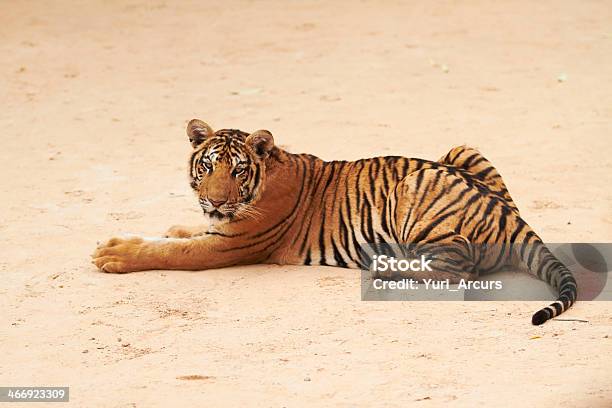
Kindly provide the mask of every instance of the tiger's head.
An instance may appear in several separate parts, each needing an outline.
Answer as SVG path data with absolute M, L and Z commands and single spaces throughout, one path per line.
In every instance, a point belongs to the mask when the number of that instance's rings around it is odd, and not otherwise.
M 196 118 L 188 122 L 187 133 L 193 149 L 190 158 L 190 185 L 198 196 L 200 205 L 204 213 L 214 220 L 228 220 L 238 217 L 254 216 L 256 212 L 252 204 L 261 196 L 265 180 L 266 158 L 275 150 L 273 137 L 268 130 L 259 130 L 250 134 L 238 130 L 226 129 L 215 131 L 206 123 Z

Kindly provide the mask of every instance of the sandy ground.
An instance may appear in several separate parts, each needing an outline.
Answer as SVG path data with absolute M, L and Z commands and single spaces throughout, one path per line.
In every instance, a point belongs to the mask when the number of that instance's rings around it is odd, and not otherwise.
M 1 186 L 0 385 L 70 385 L 72 406 L 151 407 L 171 404 L 217 406 L 227 403 L 281 407 L 306 405 L 467 406 L 612 407 L 612 304 L 604 302 L 581 302 L 563 317 L 585 319 L 588 323 L 554 321 L 532 328 L 529 318 L 542 302 L 361 302 L 358 271 L 319 267 L 252 266 L 194 273 L 157 271 L 118 276 L 98 273 L 88 259 L 97 242 L 124 232 L 159 235 L 170 225 L 197 223 L 201 215 L 186 182 L 186 161 L 190 148 L 183 130 L 187 120 L 197 116 L 217 127 L 272 130 L 277 142 L 295 152 L 309 152 L 327 159 L 393 154 L 436 159 L 454 145 L 466 143 L 479 147 L 500 169 L 525 218 L 547 242 L 610 242 L 612 238 L 611 148 L 612 122 L 612 5 L 609 1 L 483 2 L 293 2 L 173 3 L 133 1 L 7 2 L 0 13 Z

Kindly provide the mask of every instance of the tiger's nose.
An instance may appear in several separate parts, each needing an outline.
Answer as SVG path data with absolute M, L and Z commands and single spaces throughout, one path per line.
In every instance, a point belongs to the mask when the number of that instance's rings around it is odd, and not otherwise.
M 215 207 L 218 208 L 222 205 L 227 202 L 227 199 L 223 199 L 217 200 L 212 199 L 209 197 L 208 199 L 211 204 Z

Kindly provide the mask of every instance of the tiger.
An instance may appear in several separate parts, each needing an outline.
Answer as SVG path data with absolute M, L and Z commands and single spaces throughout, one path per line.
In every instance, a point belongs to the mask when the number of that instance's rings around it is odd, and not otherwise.
M 532 315 L 532 325 L 539 325 L 561 314 L 573 305 L 577 297 L 577 283 L 570 270 L 552 254 L 540 238 L 522 218 L 498 171 L 477 149 L 466 146 L 455 147 L 437 161 L 397 156 L 378 157 L 353 161 L 325 161 L 311 154 L 293 154 L 275 144 L 273 135 L 267 129 L 249 133 L 235 129 L 214 130 L 205 122 L 194 118 L 188 123 L 186 131 L 192 148 L 189 158 L 189 182 L 198 200 L 206 221 L 197 226 L 173 226 L 160 239 L 134 236 L 112 238 L 95 249 L 92 262 L 103 272 L 120 273 L 148 270 L 201 270 L 251 264 L 316 265 L 368 269 L 368 263 L 359 247 L 364 244 L 407 244 L 417 248 L 434 248 L 441 244 L 452 249 L 435 258 L 432 271 L 402 271 L 401 276 L 421 281 L 427 278 L 446 279 L 451 283 L 475 280 L 478 276 L 510 266 L 520 268 L 552 286 L 558 293 L 557 300 Z M 492 254 L 479 253 L 475 248 L 480 243 L 495 248 Z

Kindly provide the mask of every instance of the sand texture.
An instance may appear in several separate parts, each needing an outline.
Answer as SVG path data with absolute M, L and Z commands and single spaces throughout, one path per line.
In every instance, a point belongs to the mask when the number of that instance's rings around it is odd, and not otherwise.
M 188 119 L 199 117 L 217 128 L 270 129 L 278 144 L 293 152 L 308 152 L 326 159 L 355 159 L 389 154 L 436 159 L 457 144 L 476 145 L 499 169 L 524 217 L 546 242 L 612 242 L 612 23 L 612 4 L 608 1 L 485 2 L 305 1 L 228 2 L 100 1 L 75 2 L 7 1 L 0 12 L 0 123 L 1 127 L 0 274 L 0 385 L 70 385 L 70 407 L 258 406 L 585 407 L 612 407 L 612 305 L 605 302 L 580 302 L 563 316 L 589 322 L 551 321 L 540 327 L 530 326 L 531 315 L 543 302 L 360 302 L 359 271 L 322 267 L 250 266 L 200 272 L 155 271 L 123 275 L 101 274 L 89 261 L 97 242 L 126 232 L 158 237 L 172 224 L 196 224 L 202 216 L 187 182 L 187 160 L 190 148 L 184 129 Z

